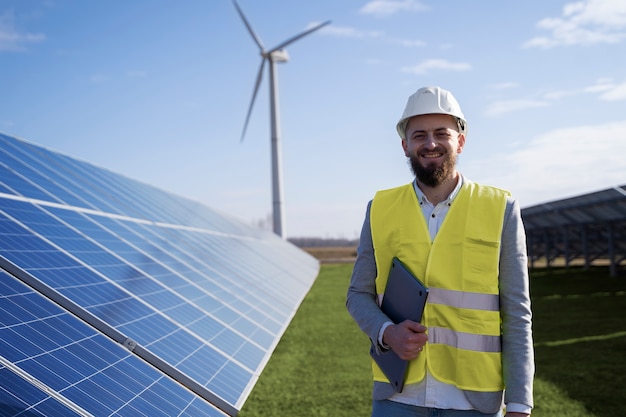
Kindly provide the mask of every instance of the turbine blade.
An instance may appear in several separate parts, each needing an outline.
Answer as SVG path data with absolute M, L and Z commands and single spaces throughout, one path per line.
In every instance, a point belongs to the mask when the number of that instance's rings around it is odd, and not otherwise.
M 255 42 L 261 51 L 264 51 L 264 47 L 260 39 L 256 34 L 247 20 L 243 12 L 236 1 L 237 0 L 233 0 L 233 2 L 237 10 L 247 29 Z
M 258 73 L 250 104 L 248 110 L 240 140 L 240 143 L 242 143 L 245 135 L 254 104 L 256 99 L 257 94 L 262 80 L 264 67 L 266 60 L 265 56 L 262 60 Z
M 301 38 L 331 23 L 330 19 L 329 21 L 324 22 L 315 26 L 314 27 L 303 32 L 290 38 L 279 45 L 273 48 L 268 54 L 283 48 Z

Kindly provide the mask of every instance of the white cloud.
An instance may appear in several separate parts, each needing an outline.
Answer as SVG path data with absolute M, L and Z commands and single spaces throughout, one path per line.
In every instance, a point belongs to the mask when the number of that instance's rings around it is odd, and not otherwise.
M 428 10 L 430 8 L 416 0 L 372 0 L 362 7 L 359 12 L 362 14 L 366 14 L 373 15 L 377 17 L 383 17 L 392 15 L 401 12 L 416 12 Z
M 389 38 L 390 43 L 395 43 L 405 47 L 421 47 L 426 46 L 426 42 L 419 40 L 398 39 L 396 38 Z
M 504 82 L 500 83 L 494 84 L 491 87 L 498 90 L 506 90 L 515 88 L 519 88 L 519 84 L 515 82 Z
M 472 69 L 471 65 L 467 63 L 459 62 L 451 62 L 447 60 L 439 59 L 430 59 L 422 62 L 418 64 L 413 66 L 403 67 L 401 69 L 402 72 L 410 73 L 420 75 L 426 74 L 433 70 L 456 71 L 467 71 Z
M 7 13 L 0 16 L 0 51 L 21 51 L 25 49 L 25 45 L 44 41 L 46 38 L 44 34 L 22 33 L 18 32 L 14 27 L 13 22 L 13 16 Z
M 544 94 L 543 98 L 550 100 L 555 100 L 583 94 L 597 94 L 599 99 L 607 101 L 614 101 L 626 99 L 626 82 L 617 85 L 612 79 L 598 79 L 596 83 L 580 89 L 555 91 Z
M 357 29 L 350 27 L 333 26 L 326 26 L 319 31 L 324 34 L 338 37 L 358 39 L 379 39 L 394 44 L 400 45 L 406 47 L 422 47 L 426 45 L 424 41 L 413 39 L 390 38 L 383 31 L 366 31 Z
M 498 116 L 502 114 L 532 108 L 545 107 L 551 104 L 547 101 L 539 100 L 526 100 L 520 99 L 518 100 L 503 100 L 494 102 L 490 105 L 488 107 L 485 113 L 488 116 Z
M 586 87 L 568 90 L 562 90 L 550 91 L 543 94 L 540 100 L 532 99 L 515 99 L 495 101 L 488 106 L 485 112 L 486 116 L 497 116 L 507 113 L 532 108 L 545 107 L 550 105 L 554 102 L 565 98 L 588 94 L 596 95 L 598 99 L 605 101 L 613 101 L 626 100 L 626 82 L 617 85 L 612 79 L 603 78 L 596 81 L 596 83 Z
M 608 90 L 611 90 L 614 86 L 613 80 L 611 79 L 600 79 L 596 81 L 596 83 L 590 86 L 584 88 L 584 91 L 588 93 L 599 93 L 604 92 Z
M 589 45 L 601 43 L 618 43 L 626 38 L 626 3 L 622 0 L 587 0 L 579 2 L 566 4 L 563 8 L 562 17 L 543 19 L 537 23 L 537 27 L 551 32 L 548 36 L 536 37 L 526 42 L 523 47 L 539 47 L 545 49 L 560 46 L 583 45 Z
M 543 95 L 543 98 L 549 100 L 557 100 L 577 95 L 581 93 L 581 90 L 559 90 L 555 91 L 552 91 L 548 92 Z
M 383 33 L 378 31 L 364 31 L 357 29 L 349 27 L 344 27 L 333 25 L 329 25 L 331 26 L 326 26 L 320 29 L 320 33 L 341 37 L 362 39 L 363 38 L 379 38 L 383 37 Z
M 607 101 L 611 101 L 626 100 L 626 82 L 618 85 L 615 85 L 610 88 L 605 89 L 600 96 L 600 99 Z
M 470 161 L 467 169 L 468 175 L 478 181 L 502 187 L 511 190 L 515 197 L 519 199 L 523 207 L 539 203 L 584 193 L 626 183 L 626 167 L 622 157 L 626 152 L 626 121 L 597 125 L 583 126 L 552 130 L 533 138 L 520 149 L 510 153 L 491 156 L 488 161 Z

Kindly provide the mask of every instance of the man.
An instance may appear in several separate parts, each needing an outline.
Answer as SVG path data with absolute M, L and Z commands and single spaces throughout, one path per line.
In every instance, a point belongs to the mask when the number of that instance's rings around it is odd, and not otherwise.
M 379 191 L 368 205 L 346 303 L 348 310 L 361 329 L 367 334 L 378 351 L 391 349 L 400 357 L 409 361 L 404 388 L 397 393 L 376 364 L 372 363 L 374 378 L 372 417 L 417 416 L 459 417 L 480 416 L 501 416 L 505 404 L 507 417 L 529 416 L 533 405 L 532 392 L 534 365 L 525 234 L 518 203 L 505 191 L 471 182 L 456 170 L 456 161 L 466 142 L 467 123 L 459 105 L 450 92 L 438 87 L 425 87 L 411 95 L 397 127 L 405 154 L 416 177 L 412 183 L 385 191 Z M 393 256 L 397 257 L 430 288 L 421 323 L 406 321 L 394 324 L 379 308 Z

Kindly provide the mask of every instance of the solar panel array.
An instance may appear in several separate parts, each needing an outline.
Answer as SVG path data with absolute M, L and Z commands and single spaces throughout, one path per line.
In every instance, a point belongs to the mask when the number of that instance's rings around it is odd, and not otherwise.
M 236 415 L 319 271 L 319 263 L 306 253 L 269 232 L 258 230 L 202 205 L 64 155 L 0 133 L 0 363 L 0 415 L 24 415 L 211 416 Z
M 595 261 L 609 261 L 611 276 L 616 276 L 618 267 L 626 261 L 626 184 L 607 189 L 573 197 L 541 204 L 522 209 L 522 217 L 525 225 L 528 243 L 528 249 L 531 266 L 535 266 L 535 262 L 542 260 L 549 266 L 555 259 L 563 260 L 566 267 L 573 261 L 583 262 L 584 266 L 588 267 Z
M 525 227 L 528 231 L 548 227 L 556 227 L 607 222 L 626 221 L 626 184 L 615 187 L 586 194 L 545 203 L 522 209 Z

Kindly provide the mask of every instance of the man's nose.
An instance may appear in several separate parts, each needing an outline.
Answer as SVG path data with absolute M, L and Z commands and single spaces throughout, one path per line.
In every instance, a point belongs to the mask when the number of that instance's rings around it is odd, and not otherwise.
M 423 145 L 429 148 L 435 147 L 437 144 L 437 143 L 434 132 L 427 132 L 426 134 L 426 138 Z

